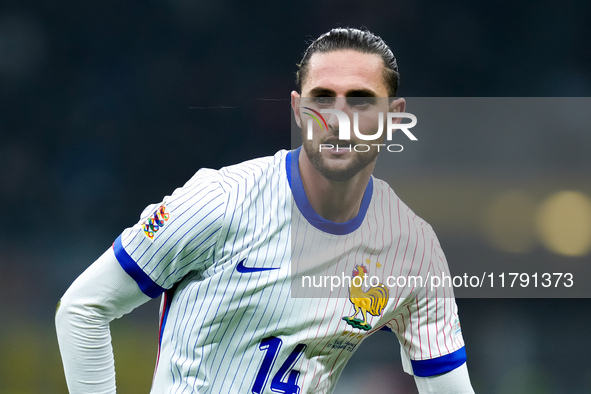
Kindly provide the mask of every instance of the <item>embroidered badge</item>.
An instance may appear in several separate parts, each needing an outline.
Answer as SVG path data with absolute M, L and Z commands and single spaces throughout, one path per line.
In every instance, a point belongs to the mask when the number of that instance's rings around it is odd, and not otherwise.
M 170 213 L 166 212 L 166 208 L 163 204 L 157 209 L 152 216 L 145 220 L 142 225 L 144 233 L 148 239 L 153 240 L 157 232 L 162 228 L 163 228 L 170 218 Z
M 364 264 L 356 265 L 353 274 L 349 291 L 349 299 L 355 308 L 354 315 L 341 318 L 353 327 L 367 331 L 373 327 L 367 321 L 367 313 L 374 316 L 381 316 L 386 305 L 389 299 L 389 289 L 381 283 L 374 286 L 370 286 L 367 290 L 363 290 L 363 284 L 368 272 L 368 268 Z M 361 319 L 355 317 L 361 312 Z

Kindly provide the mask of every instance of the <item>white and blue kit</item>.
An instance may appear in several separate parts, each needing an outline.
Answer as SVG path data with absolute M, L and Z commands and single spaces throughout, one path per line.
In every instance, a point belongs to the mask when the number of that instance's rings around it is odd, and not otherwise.
M 372 313 L 365 298 L 366 286 L 355 299 L 347 286 L 337 289 L 329 297 L 315 298 L 294 296 L 292 278 L 320 270 L 336 274 L 365 271 L 386 283 L 386 277 L 449 275 L 447 264 L 433 230 L 401 201 L 386 183 L 372 177 L 366 189 L 358 216 L 345 223 L 331 223 L 315 213 L 308 202 L 297 170 L 299 150 L 281 151 L 271 157 L 256 159 L 218 170 L 202 169 L 184 186 L 158 204 L 147 207 L 138 224 L 123 231 L 112 246 L 118 261 L 145 294 L 153 298 L 163 294 L 159 354 L 152 387 L 152 393 L 331 393 L 345 365 L 365 337 L 380 329 L 392 330 L 400 340 L 404 370 L 417 376 L 431 376 L 451 371 L 464 363 L 466 358 L 455 303 L 452 292 L 428 293 L 425 287 L 391 288 L 379 311 Z M 357 310 L 367 310 L 362 319 Z

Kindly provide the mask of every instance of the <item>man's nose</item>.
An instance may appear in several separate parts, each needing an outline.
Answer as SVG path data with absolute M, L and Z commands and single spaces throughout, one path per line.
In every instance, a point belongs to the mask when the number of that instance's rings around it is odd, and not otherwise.
M 331 112 L 326 120 L 328 125 L 329 131 L 335 134 L 339 132 L 340 121 L 337 115 Z M 345 97 L 337 97 L 332 108 L 340 111 L 348 116 L 349 116 L 350 109 L 347 102 Z
M 329 115 L 327 119 L 326 118 L 328 129 L 328 131 L 334 134 L 334 133 L 338 133 L 339 127 L 339 121 L 337 115 L 333 113 Z

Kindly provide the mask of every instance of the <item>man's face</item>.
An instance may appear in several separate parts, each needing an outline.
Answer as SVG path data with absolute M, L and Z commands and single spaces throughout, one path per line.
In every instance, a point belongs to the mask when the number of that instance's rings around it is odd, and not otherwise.
M 359 131 L 364 134 L 374 134 L 378 128 L 378 113 L 397 110 L 397 104 L 390 105 L 387 98 L 388 92 L 384 77 L 384 64 L 380 55 L 363 53 L 353 50 L 340 50 L 326 53 L 314 53 L 310 59 L 306 77 L 303 83 L 301 96 L 296 92 L 292 92 L 292 105 L 298 124 L 302 130 L 303 147 L 311 163 L 320 174 L 333 181 L 346 181 L 377 159 L 378 151 L 375 147 L 367 152 L 349 152 L 348 147 L 358 144 L 380 144 L 386 136 L 384 132 L 379 140 L 367 141 L 358 139 L 352 131 L 350 140 L 339 140 L 339 122 L 335 115 L 323 114 L 328 126 L 328 130 L 313 122 L 314 126 L 312 139 L 308 140 L 307 125 L 310 111 L 303 107 L 311 108 L 319 112 L 323 109 L 337 109 L 347 114 L 353 127 L 353 113 L 357 112 Z M 341 149 L 319 149 L 320 144 L 338 145 Z

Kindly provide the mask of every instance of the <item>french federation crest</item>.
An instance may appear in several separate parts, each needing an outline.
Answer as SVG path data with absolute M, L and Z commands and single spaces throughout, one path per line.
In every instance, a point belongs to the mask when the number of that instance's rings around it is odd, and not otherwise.
M 363 290 L 363 285 L 369 269 L 363 264 L 357 264 L 353 273 L 353 277 L 350 284 L 349 293 L 349 299 L 355 308 L 355 313 L 351 316 L 341 318 L 355 328 L 361 329 L 367 331 L 373 327 L 367 321 L 367 313 L 376 316 L 381 316 L 385 307 L 389 300 L 389 289 L 381 283 L 374 286 L 370 286 L 367 290 Z M 360 312 L 362 319 L 356 317 Z

